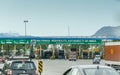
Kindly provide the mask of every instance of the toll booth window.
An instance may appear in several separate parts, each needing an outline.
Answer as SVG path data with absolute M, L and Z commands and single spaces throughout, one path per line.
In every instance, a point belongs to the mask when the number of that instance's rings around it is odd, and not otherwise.
M 76 51 L 76 48 L 71 48 L 71 51 Z

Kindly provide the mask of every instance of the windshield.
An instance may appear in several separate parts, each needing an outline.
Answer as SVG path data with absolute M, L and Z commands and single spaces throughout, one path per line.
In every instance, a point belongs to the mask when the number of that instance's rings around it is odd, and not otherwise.
M 85 75 L 119 75 L 114 69 L 102 68 L 99 69 L 95 68 L 88 68 L 84 69 L 84 71 Z
M 15 70 L 20 69 L 35 69 L 35 67 L 33 63 L 29 62 L 14 62 L 16 63 L 12 63 L 11 68 L 13 69 L 17 69 Z
M 96 59 L 100 59 L 100 55 L 96 55 L 95 58 Z

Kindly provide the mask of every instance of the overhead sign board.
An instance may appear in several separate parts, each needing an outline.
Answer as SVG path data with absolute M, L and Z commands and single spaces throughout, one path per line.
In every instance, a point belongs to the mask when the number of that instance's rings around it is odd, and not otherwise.
M 0 40 L 0 44 L 30 44 L 30 40 Z
M 0 40 L 0 44 L 102 44 L 102 40 Z
M 101 44 L 103 42 L 100 40 L 37 40 L 36 43 L 39 44 Z

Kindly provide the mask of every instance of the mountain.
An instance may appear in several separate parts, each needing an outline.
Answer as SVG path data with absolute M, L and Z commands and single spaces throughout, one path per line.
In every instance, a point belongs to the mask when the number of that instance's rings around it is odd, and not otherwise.
M 26 35 L 28 36 L 17 34 L 19 33 L 15 33 L 9 32 L 11 33 L 0 33 L 0 37 L 23 37 L 21 38 L 28 37 L 34 37 L 36 36 Z
M 0 33 L 0 37 L 16 37 L 21 36 L 17 33 Z
M 110 26 L 105 26 L 101 28 L 93 35 L 91 36 L 100 37 L 102 36 L 103 37 L 120 37 L 120 26 L 114 26 L 116 27 Z M 13 33 L 9 32 L 11 33 L 0 33 L 0 37 L 26 37 L 23 35 L 21 35 L 17 33 Z M 31 35 L 28 36 L 27 34 L 27 37 L 36 37 L 34 36 L 29 36 Z
M 116 27 L 110 26 L 105 26 L 103 27 L 96 32 L 93 36 L 99 36 L 112 37 L 120 37 L 120 26 L 114 26 Z

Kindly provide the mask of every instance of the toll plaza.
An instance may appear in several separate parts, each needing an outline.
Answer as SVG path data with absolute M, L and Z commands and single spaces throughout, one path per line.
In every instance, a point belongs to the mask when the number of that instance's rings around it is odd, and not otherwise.
M 27 56 L 31 54 L 29 53 L 33 53 L 35 54 L 37 58 L 49 59 L 53 59 L 57 58 L 62 59 L 60 58 L 65 58 L 67 59 L 68 57 L 70 48 L 76 48 L 77 54 L 77 58 L 85 58 L 85 59 L 89 58 L 93 58 L 94 54 L 100 54 L 104 55 L 103 53 L 103 49 L 104 41 L 116 40 L 120 40 L 120 38 L 104 38 L 88 37 L 84 37 L 68 36 L 64 37 L 64 36 L 59 37 L 53 36 L 55 37 L 0 37 L 0 52 L 1 52 L 5 55 L 25 55 Z

